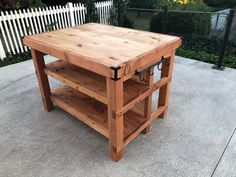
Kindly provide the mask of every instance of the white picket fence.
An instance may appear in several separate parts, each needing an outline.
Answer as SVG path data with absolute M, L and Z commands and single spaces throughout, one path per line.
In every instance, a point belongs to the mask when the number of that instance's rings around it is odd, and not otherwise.
M 83 4 L 78 4 L 68 3 L 64 6 L 55 6 L 43 8 L 38 8 L 18 10 L 7 12 L 1 12 L 0 17 L 0 59 L 6 58 L 6 53 L 13 53 L 13 54 L 26 52 L 30 49 L 22 44 L 22 38 L 27 35 L 35 34 L 45 32 L 49 30 L 55 30 L 69 27 L 77 25 L 83 24 L 85 20 L 86 9 Z M 113 5 L 113 1 L 103 1 L 95 4 L 99 17 L 100 23 L 105 24 L 109 24 L 109 12 Z

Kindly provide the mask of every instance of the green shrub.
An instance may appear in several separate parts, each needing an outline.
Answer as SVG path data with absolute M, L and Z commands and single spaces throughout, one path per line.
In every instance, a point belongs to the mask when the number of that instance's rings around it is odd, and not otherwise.
M 133 28 L 134 24 L 133 26 L 134 23 L 127 15 L 126 13 L 123 18 L 123 20 L 122 27 L 131 28 Z
M 220 8 L 226 7 L 224 8 L 231 7 L 235 7 L 236 5 L 236 0 L 204 0 L 204 1 L 208 6 L 217 7 L 222 7 Z
M 167 20 L 167 33 L 186 34 L 204 35 L 208 35 L 210 31 L 211 19 L 211 18 L 210 14 L 195 13 L 177 12 L 173 12 L 169 11 L 168 13 Z M 162 26 L 163 13 L 161 12 L 157 12 L 159 13 L 154 14 L 150 23 L 150 31 L 155 32 L 161 32 Z
M 156 0 L 129 0 L 128 7 L 135 8 L 144 8 L 149 9 L 149 8 L 151 9 L 155 7 Z
M 162 6 L 168 6 L 169 11 L 170 10 L 174 10 L 189 11 L 202 11 L 204 12 L 209 11 L 212 9 L 206 5 L 203 1 L 204 0 L 189 0 L 185 3 L 182 3 L 186 1 L 184 0 L 157 0 L 155 6 L 157 9 L 161 9 Z
M 7 53 L 7 56 L 2 60 L 0 60 L 0 67 L 1 67 L 17 63 L 31 59 L 31 55 L 30 52 L 24 52 L 26 53 L 13 54 Z
M 45 7 L 46 5 L 41 1 L 43 0 L 16 0 L 16 7 L 17 9 L 22 8 L 33 8 L 37 7 L 35 8 L 41 7 Z
M 219 58 L 219 56 L 212 53 L 210 53 L 203 51 L 195 51 L 187 49 L 182 48 L 178 48 L 176 52 L 176 55 L 192 59 L 209 63 L 216 64 Z M 226 55 L 224 59 L 224 66 L 234 68 L 236 69 L 236 55 Z
M 181 37 L 183 42 L 181 47 L 185 49 L 187 49 L 195 51 L 202 51 L 210 53 L 215 53 L 219 52 L 222 45 L 222 41 L 218 39 L 217 38 L 212 36 L 212 37 L 205 36 L 187 35 L 182 35 Z
M 122 27 L 133 28 L 133 21 L 128 17 L 126 9 L 127 5 L 128 5 L 126 1 L 123 1 L 123 3 L 119 4 L 120 2 L 118 0 L 114 0 L 113 3 L 114 4 L 114 8 L 111 8 L 109 14 L 109 20 L 110 24 L 115 26 L 119 26 L 118 21 L 118 12 L 119 14 L 118 9 L 120 4 L 121 15 L 120 13 L 120 15 L 121 19 L 120 17 L 121 22 L 120 26 Z
M 99 18 L 97 10 L 95 6 L 95 2 L 97 1 L 94 0 L 87 0 L 83 3 L 85 3 L 85 7 L 87 8 L 87 12 L 85 17 L 85 21 L 86 23 L 95 22 L 99 22 Z

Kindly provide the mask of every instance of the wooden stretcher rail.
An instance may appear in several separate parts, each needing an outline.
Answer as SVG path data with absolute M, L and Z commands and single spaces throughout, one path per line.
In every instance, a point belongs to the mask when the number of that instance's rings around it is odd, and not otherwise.
M 125 139 L 123 145 L 117 147 L 117 151 L 120 151 L 122 149 L 137 136 L 149 125 L 156 119 L 158 118 L 158 116 L 162 114 L 167 108 L 167 106 L 165 107 L 166 106 L 162 106 L 160 107 L 159 107 L 157 111 L 152 113 L 151 116 L 151 118 L 149 119 L 141 125 L 138 129 Z
M 170 83 L 171 78 L 169 77 L 164 77 L 160 79 L 160 80 L 153 84 L 153 86 L 147 91 L 142 94 L 132 101 L 128 103 L 128 104 L 123 107 L 121 111 L 116 114 L 119 116 L 121 116 L 122 115 L 129 110 L 138 103 L 146 98 L 152 93 L 156 90 L 167 84 L 169 81 Z

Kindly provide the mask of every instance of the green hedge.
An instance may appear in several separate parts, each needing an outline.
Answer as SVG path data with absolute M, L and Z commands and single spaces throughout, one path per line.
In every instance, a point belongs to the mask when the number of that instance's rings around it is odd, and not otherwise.
M 204 51 L 210 53 L 219 53 L 220 48 L 221 50 L 222 41 L 213 36 L 207 37 L 209 36 L 205 36 L 199 35 L 201 36 L 195 35 L 183 35 L 179 36 L 181 37 L 183 42 L 181 47 L 185 49 L 187 49 L 197 51 Z M 173 35 L 177 35 L 179 34 L 175 34 Z
M 235 7 L 236 5 L 236 0 L 204 0 L 204 4 L 205 3 L 209 6 L 216 7 L 220 7 L 222 8 L 227 7 L 225 8 L 230 7 Z
M 10 54 L 8 53 L 6 57 L 7 58 L 5 58 L 2 60 L 0 60 L 0 67 L 1 67 L 17 63 L 31 59 L 31 55 L 30 52 L 24 52 L 26 53 L 14 54 Z
M 148 8 L 153 9 L 155 6 L 156 0 L 129 0 L 128 5 L 128 7 L 135 8 L 143 8 L 150 9 Z
M 216 64 L 216 63 L 218 60 L 219 56 L 212 53 L 210 53 L 203 51 L 196 51 L 188 49 L 180 48 L 176 50 L 176 55 L 192 59 L 209 63 Z M 236 70 L 236 55 L 226 55 L 224 59 L 224 66 L 226 67 L 235 68 Z
M 208 35 L 210 31 L 211 19 L 211 15 L 209 14 L 195 13 L 175 12 L 168 12 L 167 21 L 167 33 L 186 34 L 204 35 Z M 159 13 L 154 14 L 151 21 L 150 26 L 150 31 L 155 32 L 161 32 L 162 26 L 162 19 L 163 13 L 161 12 L 157 12 Z

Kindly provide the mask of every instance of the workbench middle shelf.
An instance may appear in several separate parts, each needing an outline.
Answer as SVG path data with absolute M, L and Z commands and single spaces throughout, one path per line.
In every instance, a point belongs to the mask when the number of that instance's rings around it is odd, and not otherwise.
M 97 74 L 76 66 L 70 64 L 65 61 L 59 60 L 57 60 L 46 65 L 45 72 L 47 75 L 53 78 L 62 82 L 66 85 L 93 98 L 107 105 L 108 103 L 107 99 L 106 78 Z M 144 84 L 131 79 L 130 79 L 124 82 L 124 91 L 123 95 L 124 99 L 124 105 L 128 104 L 130 102 L 146 91 L 148 90 L 148 86 Z

